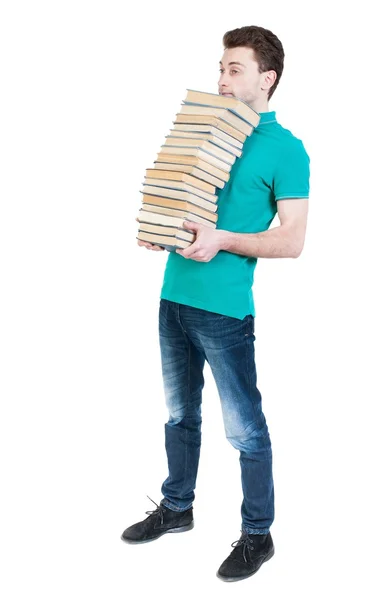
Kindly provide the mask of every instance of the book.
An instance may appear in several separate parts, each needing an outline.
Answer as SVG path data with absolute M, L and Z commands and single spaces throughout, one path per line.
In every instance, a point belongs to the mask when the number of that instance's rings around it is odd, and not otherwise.
M 217 222 L 217 216 L 216 212 L 213 212 L 199 206 L 200 205 L 195 204 L 189 200 L 177 199 L 172 199 L 164 197 L 147 194 L 143 194 L 143 203 L 150 204 L 161 207 L 187 210 L 193 213 L 203 217 L 213 222 Z
M 158 186 L 153 186 L 145 184 L 142 189 L 140 193 L 153 195 L 171 199 L 186 200 L 191 202 L 196 205 L 211 211 L 212 212 L 217 212 L 217 206 L 216 201 L 212 201 L 206 200 L 198 195 L 191 192 Z
M 149 233 L 143 231 L 139 231 L 137 237 L 138 240 L 146 241 L 159 246 L 163 247 L 170 252 L 174 251 L 177 249 L 184 249 L 190 246 L 192 243 L 174 235 L 172 236 L 167 236 Z
M 216 222 L 195 213 L 192 208 L 186 207 L 175 208 L 156 205 L 153 204 L 143 203 L 142 207 L 144 211 L 156 213 L 158 218 L 165 216 L 165 215 L 175 217 L 182 217 L 183 220 L 187 220 L 192 221 L 206 225 L 211 227 L 216 228 Z
M 241 118 L 254 127 L 258 126 L 260 119 L 260 115 L 254 109 L 241 99 L 233 97 L 229 97 L 217 94 L 194 90 L 187 89 L 187 93 L 183 103 L 188 104 L 199 104 L 207 106 L 212 106 L 220 108 L 226 108 Z
M 202 224 L 211 228 L 216 228 L 218 217 L 218 199 L 217 188 L 221 190 L 230 178 L 230 172 L 236 160 L 242 156 L 245 141 L 259 123 L 260 115 L 247 104 L 239 99 L 188 89 L 186 96 L 169 132 L 160 148 L 152 168 L 146 170 L 142 190 L 142 207 L 137 219 L 139 226 L 137 240 L 145 240 L 171 250 L 190 245 L 196 238 L 195 232 L 186 230 L 184 224 L 187 220 Z
M 164 181 L 168 179 L 171 180 L 171 183 L 179 182 L 180 184 L 184 183 L 200 189 L 200 190 L 213 195 L 215 192 L 215 186 L 202 180 L 198 177 L 191 174 L 192 173 L 163 169 L 146 169 L 146 178 L 157 179 L 162 180 L 162 183 L 158 185 L 165 185 Z
M 151 211 L 144 208 L 140 208 L 137 218 L 141 227 L 143 223 L 144 224 L 158 226 L 163 226 L 179 228 L 184 228 L 184 221 L 188 220 L 183 217 L 174 215 L 162 214 Z M 153 206 L 150 208 L 154 208 Z
M 235 138 L 219 129 L 215 127 L 207 125 L 185 124 L 175 124 L 174 128 L 170 129 L 170 135 L 175 135 L 183 137 L 192 137 L 196 138 L 199 134 L 206 135 L 210 135 L 228 143 L 230 147 L 231 146 L 236 149 L 241 150 L 244 144 Z
M 248 123 L 227 109 L 195 104 L 182 104 L 178 114 L 192 116 L 200 116 L 217 118 L 217 119 L 226 123 L 242 134 L 246 137 L 251 135 L 254 129 L 253 125 Z
M 243 143 L 247 139 L 247 135 L 241 132 L 237 129 L 218 117 L 205 115 L 177 113 L 173 125 L 175 126 L 180 124 L 184 125 L 188 125 L 194 129 L 195 125 L 207 125 L 219 128 L 223 132 L 228 134 L 235 138 L 239 141 Z
M 172 154 L 198 157 L 205 162 L 210 164 L 216 167 L 222 171 L 229 173 L 231 169 L 232 165 L 229 163 L 217 157 L 204 148 L 200 147 L 182 147 L 178 146 L 162 145 L 160 152 L 168 154 Z
M 242 153 L 229 144 L 221 140 L 217 137 L 206 134 L 201 134 L 195 138 L 191 136 L 180 136 L 169 134 L 171 135 L 166 136 L 165 145 L 178 146 L 190 146 L 194 147 L 198 146 L 203 148 L 220 158 L 232 164 L 235 162 L 236 157 L 240 157 Z
M 173 209 L 169 209 L 172 213 L 172 214 L 153 212 L 157 207 L 142 205 L 147 207 L 139 209 L 138 220 L 142 226 L 143 223 L 161 226 L 170 226 L 183 229 L 185 220 L 201 223 L 212 228 L 216 228 L 216 224 L 205 220 L 201 217 L 199 221 L 195 219 L 199 216 L 193 214 L 181 211 L 182 214 L 190 215 L 190 218 L 188 217 L 177 215 L 178 211 Z
M 154 166 L 156 170 L 174 171 L 177 173 L 179 172 L 193 176 L 201 181 L 222 189 L 225 185 L 225 181 L 202 168 L 197 168 L 196 163 L 199 163 L 201 166 L 202 161 L 196 161 L 195 165 L 187 164 L 184 160 L 182 164 L 178 164 L 176 160 L 175 162 L 155 162 Z M 174 160 L 174 157 L 170 157 L 170 161 Z
M 144 181 L 144 185 L 157 186 L 161 189 L 164 188 L 168 188 L 193 193 L 210 202 L 217 202 L 217 195 L 209 193 L 195 186 L 189 184 L 183 181 L 172 180 L 156 178 L 145 177 Z
M 195 154 L 193 155 L 178 154 L 178 155 L 167 153 L 166 151 L 158 153 L 157 162 L 174 163 L 178 165 L 192 165 L 197 167 L 202 170 L 213 175 L 226 183 L 229 180 L 230 174 L 224 170 L 217 167 L 208 162 L 205 161 L 200 157 Z
M 174 235 L 187 241 L 191 242 L 195 241 L 196 237 L 195 233 L 190 231 L 185 230 L 183 227 L 176 227 L 164 225 L 157 225 L 149 223 L 144 222 L 140 222 L 139 231 L 144 231 L 155 234 L 164 235 Z

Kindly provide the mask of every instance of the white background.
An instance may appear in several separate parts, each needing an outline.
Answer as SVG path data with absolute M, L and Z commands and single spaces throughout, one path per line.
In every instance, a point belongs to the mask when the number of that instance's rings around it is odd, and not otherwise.
M 369 568 L 371 521 L 369 417 L 371 400 L 370 237 L 371 197 L 370 130 L 370 56 L 366 15 L 357 1 L 346 11 L 337 3 L 261 3 L 171 2 L 67 1 L 3 2 L 0 15 L 1 99 L 1 213 L 0 217 L 1 303 L 1 497 L 1 596 L 7 600 L 35 597 L 49 599 L 194 598 L 209 591 L 214 597 L 303 599 L 338 597 L 370 598 Z M 159 294 L 167 255 L 137 247 L 135 218 L 141 202 L 140 190 L 145 170 L 151 166 L 188 88 L 216 92 L 224 31 L 251 23 L 274 30 L 283 43 L 286 55 L 284 74 L 270 104 L 280 123 L 302 139 L 311 158 L 311 198 L 306 247 L 298 260 L 259 260 L 254 285 L 256 308 L 256 357 L 259 386 L 273 445 L 276 516 L 271 530 L 277 554 L 254 577 L 232 585 L 220 581 L 214 574 L 239 537 L 241 497 L 239 455 L 225 439 L 218 396 L 208 365 L 203 403 L 203 440 L 194 508 L 195 529 L 182 535 L 167 535 L 150 544 L 128 546 L 119 539 L 124 528 L 144 518 L 161 498 L 160 487 L 167 474 L 163 432 L 167 416 L 164 404 L 157 332 Z

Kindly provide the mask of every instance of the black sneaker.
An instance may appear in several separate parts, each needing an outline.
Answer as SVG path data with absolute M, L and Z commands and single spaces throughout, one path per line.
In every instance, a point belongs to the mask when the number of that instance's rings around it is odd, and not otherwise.
M 131 526 L 124 531 L 121 537 L 122 540 L 128 543 L 142 543 L 154 540 L 167 533 L 171 533 L 182 532 L 190 530 L 194 527 L 193 514 L 193 509 L 192 507 L 184 511 L 174 511 L 163 505 L 158 505 L 150 498 L 149 498 L 158 508 L 152 511 L 146 511 L 146 514 L 151 515 L 145 519 Z
M 241 538 L 230 545 L 235 548 L 221 565 L 216 576 L 225 581 L 237 581 L 249 577 L 257 572 L 263 563 L 271 558 L 274 554 L 274 547 L 270 531 L 267 535 L 249 534 L 242 531 Z

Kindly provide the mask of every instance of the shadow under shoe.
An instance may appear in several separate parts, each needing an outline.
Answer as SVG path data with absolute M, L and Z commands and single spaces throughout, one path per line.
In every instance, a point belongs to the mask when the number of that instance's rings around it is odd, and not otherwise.
M 247 578 L 256 573 L 264 562 L 269 560 L 274 554 L 274 547 L 272 538 L 270 532 L 266 535 L 250 534 L 242 531 L 241 538 L 230 545 L 235 548 L 221 565 L 216 576 L 225 581 L 236 581 Z
M 158 508 L 154 510 L 145 512 L 150 516 L 145 519 L 125 529 L 120 539 L 128 543 L 143 543 L 155 540 L 166 533 L 177 533 L 190 530 L 194 527 L 193 512 L 192 507 L 184 511 L 174 511 L 161 504 L 159 505 L 150 498 L 149 498 Z

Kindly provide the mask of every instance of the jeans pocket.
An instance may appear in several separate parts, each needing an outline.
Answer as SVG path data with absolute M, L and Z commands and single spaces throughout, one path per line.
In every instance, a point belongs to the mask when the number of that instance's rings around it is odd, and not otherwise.
M 248 337 L 253 337 L 254 339 L 255 327 L 255 318 L 253 315 L 249 314 L 244 318 L 245 324 L 245 336 Z

